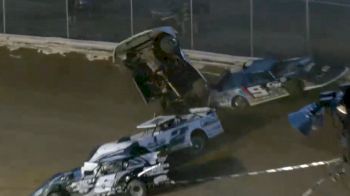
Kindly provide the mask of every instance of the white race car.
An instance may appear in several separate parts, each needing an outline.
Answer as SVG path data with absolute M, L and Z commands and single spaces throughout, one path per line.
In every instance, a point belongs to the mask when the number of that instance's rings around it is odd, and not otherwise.
M 207 141 L 219 135 L 224 131 L 220 121 L 214 109 L 208 108 L 190 108 L 190 114 L 180 115 L 159 116 L 152 119 L 137 126 L 142 132 L 131 136 L 120 139 L 119 142 L 130 141 L 134 141 L 138 142 L 140 146 L 147 148 L 150 151 L 167 150 L 168 152 L 172 152 L 183 149 L 190 148 L 192 153 L 196 154 L 202 151 L 205 147 Z
M 189 114 L 178 116 L 174 115 L 164 116 L 159 116 L 137 126 L 137 128 L 145 131 L 132 136 L 117 141 L 104 144 L 93 150 L 89 158 L 82 167 L 66 172 L 58 174 L 54 176 L 32 194 L 32 196 L 80 196 L 111 195 L 128 193 L 133 196 L 145 196 L 149 188 L 159 185 L 171 183 L 171 181 L 168 177 L 169 165 L 166 161 L 167 157 L 161 152 L 165 149 L 167 153 L 187 148 L 190 148 L 193 153 L 200 153 L 204 148 L 207 140 L 223 133 L 223 129 L 215 111 L 210 108 L 191 108 Z

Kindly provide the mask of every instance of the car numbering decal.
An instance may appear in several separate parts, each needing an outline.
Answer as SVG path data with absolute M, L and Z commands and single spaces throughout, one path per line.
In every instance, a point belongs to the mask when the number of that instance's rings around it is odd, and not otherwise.
M 252 86 L 247 88 L 247 89 L 249 92 L 250 93 L 256 98 L 267 96 L 269 95 L 268 91 L 261 87 L 263 86 L 259 85 L 255 85 L 257 86 Z

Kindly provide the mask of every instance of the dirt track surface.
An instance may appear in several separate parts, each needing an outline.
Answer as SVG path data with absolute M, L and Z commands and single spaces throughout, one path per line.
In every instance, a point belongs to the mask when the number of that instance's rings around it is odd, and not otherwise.
M 1 68 L 0 77 L 0 164 L 0 196 L 23 196 L 28 195 L 48 178 L 59 171 L 65 171 L 81 165 L 95 146 L 135 132 L 134 127 L 139 123 L 153 116 L 154 112 L 158 110 L 156 106 L 146 106 L 138 95 L 127 73 L 105 61 L 93 62 L 86 61 L 82 56 L 72 54 L 65 57 L 38 55 L 32 51 L 24 50 L 13 52 L 10 56 L 7 50 L 0 49 Z M 273 168 L 331 159 L 339 155 L 339 150 L 336 132 L 331 123 L 327 123 L 325 128 L 306 138 L 291 128 L 287 122 L 287 113 L 296 109 L 317 97 L 317 91 L 305 95 L 305 99 L 288 98 L 242 111 L 218 110 L 225 129 L 225 134 L 211 143 L 207 152 L 199 157 L 190 159 L 177 170 L 177 178 L 184 179 L 222 175 Z M 319 179 L 327 176 L 326 166 L 317 168 L 266 175 L 246 177 L 190 185 L 162 191 L 156 195 L 199 195 L 203 196 L 218 195 L 235 195 L 290 196 L 301 195 Z M 329 180 L 316 190 L 315 195 L 349 195 L 350 191 L 349 177 L 335 183 Z

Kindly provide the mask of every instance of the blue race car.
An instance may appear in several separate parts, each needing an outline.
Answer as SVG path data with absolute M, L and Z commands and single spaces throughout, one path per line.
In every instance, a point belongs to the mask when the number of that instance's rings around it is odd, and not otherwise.
M 241 107 L 252 106 L 267 102 L 294 94 L 298 94 L 303 91 L 307 91 L 325 86 L 337 80 L 346 74 L 348 70 L 348 68 L 344 66 L 318 66 L 310 57 L 300 57 L 296 58 L 292 58 L 280 61 L 271 58 L 255 60 L 249 65 L 245 65 L 241 71 L 237 72 L 226 71 L 222 76 L 217 83 L 212 86 L 210 97 L 210 102 L 213 106 L 222 107 Z

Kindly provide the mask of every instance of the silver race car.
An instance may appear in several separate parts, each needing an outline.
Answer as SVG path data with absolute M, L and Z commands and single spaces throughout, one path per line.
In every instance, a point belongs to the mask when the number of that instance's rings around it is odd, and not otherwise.
M 341 78 L 348 70 L 348 68 L 343 66 L 318 66 L 311 58 L 305 57 L 303 58 L 293 58 L 281 61 L 274 59 L 262 59 L 253 61 L 250 65 L 245 65 L 241 71 L 237 72 L 232 72 L 228 71 L 223 74 L 216 84 L 212 85 L 212 91 L 210 95 L 210 102 L 213 106 L 220 107 L 241 107 L 252 106 L 267 102 L 294 94 L 299 94 L 300 92 L 322 87 L 327 85 Z
M 169 171 L 169 165 L 166 161 L 167 156 L 160 156 L 160 152 L 149 153 L 146 149 L 141 147 L 135 142 L 124 142 L 119 144 L 106 144 L 101 146 L 93 153 L 91 158 L 81 167 L 70 171 L 58 174 L 54 176 L 32 194 L 32 196 L 88 196 L 107 195 L 128 194 L 132 196 L 145 196 L 151 187 L 172 183 L 167 175 Z
M 139 33 L 119 43 L 114 50 L 114 60 L 116 64 L 124 66 L 131 70 L 134 82 L 144 101 L 147 103 L 153 100 L 160 99 L 163 107 L 166 107 L 170 104 L 176 102 L 182 102 L 186 99 L 197 99 L 192 103 L 207 103 L 208 90 L 205 79 L 199 71 L 191 65 L 184 55 L 180 47 L 179 41 L 176 37 L 176 31 L 171 27 L 160 27 Z M 205 106 L 203 105 L 195 105 L 198 106 Z
M 190 149 L 191 153 L 197 154 L 203 151 L 207 141 L 219 135 L 224 131 L 216 113 L 215 110 L 208 108 L 190 108 L 190 114 L 182 115 L 159 116 L 152 119 L 137 126 L 138 129 L 143 131 L 138 134 L 123 138 L 119 142 L 128 141 L 136 141 L 142 146 L 151 151 L 164 150 L 168 152 L 172 152 L 184 149 Z

